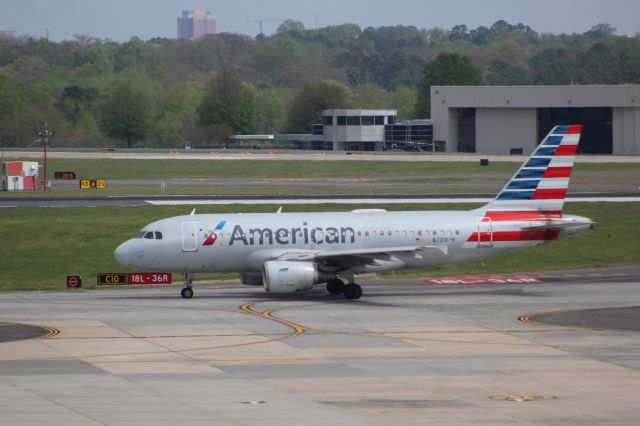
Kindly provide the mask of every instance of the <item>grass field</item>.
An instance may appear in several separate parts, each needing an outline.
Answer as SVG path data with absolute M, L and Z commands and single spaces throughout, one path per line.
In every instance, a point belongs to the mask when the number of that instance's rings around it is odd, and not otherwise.
M 84 277 L 83 287 L 94 287 L 97 273 L 124 271 L 113 259 L 113 251 L 118 244 L 134 235 L 141 227 L 154 220 L 180 214 L 186 214 L 192 209 L 188 206 L 172 207 L 143 207 L 63 208 L 17 208 L 0 210 L 0 238 L 3 256 L 0 265 L 0 290 L 64 289 L 66 275 L 79 274 Z M 498 272 L 627 265 L 640 264 L 640 203 L 569 203 L 565 209 L 567 213 L 585 215 L 598 223 L 594 230 L 548 244 L 475 263 L 427 271 L 396 272 L 395 276 L 429 276 L 471 273 Z M 216 206 L 198 207 L 198 213 L 247 212 L 273 212 L 280 206 L 274 205 L 255 206 Z M 315 206 L 286 206 L 284 211 L 319 211 L 342 210 L 371 206 L 319 205 Z M 391 205 L 390 210 L 468 209 L 473 205 Z M 207 278 L 227 278 L 231 275 L 206 275 Z
M 146 195 L 248 195 L 333 194 L 391 193 L 400 194 L 418 194 L 452 192 L 495 192 L 512 174 L 521 163 L 493 163 L 488 167 L 482 167 L 474 162 L 410 162 L 406 163 L 390 161 L 342 161 L 320 160 L 315 161 L 255 160 L 72 160 L 51 159 L 48 166 L 50 179 L 55 171 L 75 171 L 80 179 L 107 179 L 107 189 L 80 190 L 76 180 L 68 184 L 56 183 L 50 192 L 0 192 L 0 197 L 42 197 L 71 196 L 76 197 Z M 640 176 L 637 164 L 587 163 L 577 163 L 575 169 L 573 184 L 621 184 L 635 188 L 640 186 Z M 185 186 L 168 184 L 162 187 L 161 181 L 171 179 L 248 179 L 251 185 L 195 185 Z M 383 183 L 394 184 L 391 188 L 326 185 L 313 179 L 346 179 L 351 178 L 368 179 L 377 185 Z M 142 179 L 157 180 L 157 185 L 131 185 L 123 186 L 108 182 L 122 179 Z M 287 185 L 287 179 L 310 180 L 306 186 Z M 449 187 L 437 184 L 469 184 L 482 186 Z
M 488 167 L 483 167 L 475 162 L 406 162 L 384 161 L 342 161 L 320 160 L 315 161 L 257 160 L 126 160 L 77 160 L 49 159 L 48 164 L 49 180 L 53 177 L 53 171 L 75 171 L 79 179 L 170 179 L 223 178 L 271 178 L 364 177 L 445 175 L 451 177 L 462 174 L 489 175 L 499 173 L 514 173 L 521 162 L 494 162 Z M 575 171 L 605 171 L 638 170 L 638 164 L 628 163 L 582 163 L 578 161 L 575 166 Z

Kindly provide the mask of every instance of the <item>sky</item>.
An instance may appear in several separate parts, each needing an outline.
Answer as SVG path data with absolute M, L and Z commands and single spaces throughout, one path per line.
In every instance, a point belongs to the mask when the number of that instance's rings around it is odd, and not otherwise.
M 122 42 L 135 36 L 145 40 L 156 37 L 176 38 L 176 20 L 182 10 L 200 9 L 210 11 L 217 19 L 218 32 L 232 32 L 255 36 L 259 31 L 257 20 L 295 19 L 302 22 L 307 29 L 349 23 L 359 24 L 362 28 L 399 25 L 411 25 L 421 28 L 441 27 L 447 29 L 459 24 L 474 28 L 483 25 L 489 27 L 497 20 L 503 19 L 512 24 L 521 22 L 541 33 L 582 33 L 599 23 L 607 22 L 617 28 L 618 34 L 633 35 L 640 31 L 640 0 L 369 0 L 234 0 L 230 1 L 196 0 L 0 0 L 0 30 L 13 31 L 19 36 L 45 37 L 48 29 L 49 38 L 55 41 L 70 40 L 79 34 Z M 277 30 L 279 22 L 264 22 L 264 31 L 268 36 Z

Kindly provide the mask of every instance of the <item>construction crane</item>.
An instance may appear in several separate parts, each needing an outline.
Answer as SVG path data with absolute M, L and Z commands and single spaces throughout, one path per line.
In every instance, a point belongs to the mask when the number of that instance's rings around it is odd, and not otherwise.
M 285 19 L 259 19 L 257 20 L 250 20 L 246 22 L 249 23 L 259 23 L 259 33 L 257 37 L 263 37 L 265 36 L 263 30 L 263 24 L 266 22 L 283 22 L 287 20 Z

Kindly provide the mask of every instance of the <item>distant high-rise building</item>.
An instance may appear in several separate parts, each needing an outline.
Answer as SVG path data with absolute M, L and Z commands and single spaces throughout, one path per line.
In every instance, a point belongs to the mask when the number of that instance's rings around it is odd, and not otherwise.
M 211 15 L 209 11 L 196 10 L 194 11 L 183 11 L 181 16 L 177 20 L 177 35 L 178 39 L 196 39 L 207 34 L 216 34 L 216 21 L 215 17 Z

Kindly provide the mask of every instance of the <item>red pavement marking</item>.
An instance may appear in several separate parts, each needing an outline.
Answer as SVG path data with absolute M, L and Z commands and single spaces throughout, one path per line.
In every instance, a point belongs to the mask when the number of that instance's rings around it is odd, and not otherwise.
M 532 284 L 545 282 L 542 278 L 528 277 L 495 277 L 487 278 L 483 277 L 479 278 L 469 277 L 447 277 L 445 278 L 434 279 L 428 278 L 423 279 L 425 283 L 432 285 L 463 285 L 486 284 Z

